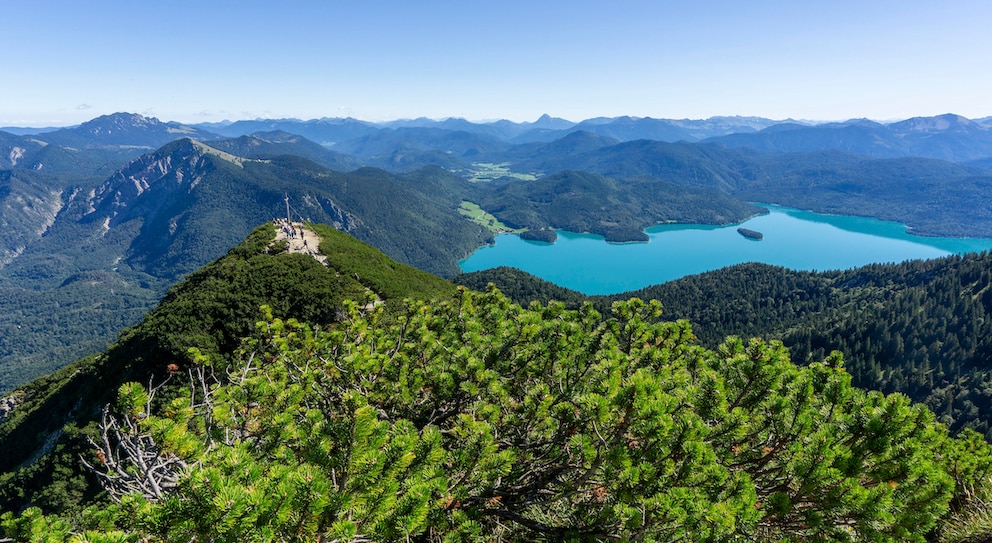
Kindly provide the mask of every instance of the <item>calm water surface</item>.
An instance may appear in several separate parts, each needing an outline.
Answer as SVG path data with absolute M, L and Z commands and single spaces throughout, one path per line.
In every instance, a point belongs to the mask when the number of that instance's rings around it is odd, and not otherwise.
M 588 294 L 609 294 L 629 291 L 690 275 L 745 262 L 760 262 L 801 270 L 845 269 L 873 263 L 897 262 L 992 249 L 992 239 L 964 238 L 933 238 L 908 235 L 903 224 L 856 217 L 825 215 L 784 207 L 765 205 L 771 213 L 732 226 L 718 227 L 706 225 L 663 225 L 648 229 L 649 243 L 607 244 L 601 236 L 558 231 L 558 240 L 554 244 L 526 241 L 515 235 L 497 235 L 495 245 L 481 248 L 459 264 L 463 271 L 470 272 L 501 266 L 512 266 L 557 284 Z M 761 241 L 746 239 L 736 231 L 741 226 L 764 233 Z

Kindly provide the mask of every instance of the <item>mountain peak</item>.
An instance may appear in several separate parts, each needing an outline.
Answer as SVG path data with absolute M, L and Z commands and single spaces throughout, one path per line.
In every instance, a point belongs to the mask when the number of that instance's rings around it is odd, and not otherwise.
M 550 116 L 549 114 L 542 114 L 531 126 L 534 128 L 558 130 L 562 130 L 570 128 L 576 124 L 565 119 Z
M 891 127 L 906 131 L 923 132 L 940 132 L 957 129 L 969 128 L 975 125 L 970 120 L 962 116 L 950 113 L 940 115 L 931 117 L 916 117 L 888 125 Z
M 143 155 L 131 161 L 103 183 L 94 193 L 91 205 L 96 217 L 104 217 L 109 219 L 107 226 L 113 226 L 124 220 L 134 219 L 128 211 L 145 192 L 156 189 L 160 193 L 156 200 L 165 201 L 163 194 L 178 190 L 191 191 L 213 166 L 204 156 L 215 156 L 240 166 L 243 160 L 188 138 L 182 138 L 167 144 L 154 152 Z M 167 179 L 172 182 L 161 183 Z
M 170 141 L 183 136 L 198 139 L 209 139 L 216 136 L 210 133 L 178 123 L 165 123 L 153 117 L 146 117 L 136 113 L 120 112 L 97 117 L 76 127 L 63 129 L 41 135 L 39 139 L 51 143 L 76 147 L 116 147 L 120 146 L 156 148 Z
M 116 113 L 100 116 L 81 124 L 80 126 L 97 125 L 111 123 L 120 126 L 128 126 L 143 127 L 153 125 L 164 124 L 155 117 L 146 117 L 137 113 L 123 112 L 116 112 Z

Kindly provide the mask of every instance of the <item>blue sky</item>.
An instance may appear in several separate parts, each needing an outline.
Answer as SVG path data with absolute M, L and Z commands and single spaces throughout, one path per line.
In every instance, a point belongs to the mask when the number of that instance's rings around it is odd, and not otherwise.
M 575 121 L 593 117 L 626 115 L 661 118 L 705 118 L 719 114 L 825 120 L 865 117 L 886 120 L 953 112 L 972 118 L 992 116 L 992 2 L 983 1 L 638 1 L 340 1 L 73 1 L 1 1 L 0 126 L 50 126 L 74 124 L 108 113 L 128 111 L 186 123 L 265 117 L 352 117 L 374 121 L 419 117 L 530 121 L 545 113 Z

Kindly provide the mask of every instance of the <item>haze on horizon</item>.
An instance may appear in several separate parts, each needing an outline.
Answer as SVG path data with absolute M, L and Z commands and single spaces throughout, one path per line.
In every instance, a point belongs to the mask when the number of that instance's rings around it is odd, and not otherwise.
M 758 116 L 775 119 L 840 120 L 863 117 L 886 120 L 954 113 L 975 119 L 992 115 L 987 93 L 992 84 L 992 33 L 987 32 L 992 3 L 970 0 L 955 2 L 842 0 L 826 3 L 800 3 L 771 0 L 686 3 L 636 0 L 608 4 L 553 1 L 451 2 L 382 2 L 348 5 L 310 0 L 278 5 L 252 0 L 150 2 L 48 0 L 7 4 L 0 44 L 5 52 L 4 85 L 0 86 L 0 126 L 64 126 L 123 110 L 186 123 L 261 118 L 352 117 L 373 122 L 419 117 L 533 121 L 544 113 L 574 121 L 617 116 L 700 119 L 723 115 Z

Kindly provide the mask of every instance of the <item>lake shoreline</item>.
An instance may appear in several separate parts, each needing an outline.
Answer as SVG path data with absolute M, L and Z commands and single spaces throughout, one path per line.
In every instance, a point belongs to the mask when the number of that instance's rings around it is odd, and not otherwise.
M 746 262 L 760 262 L 797 270 L 820 271 L 846 269 L 873 263 L 899 262 L 912 259 L 927 259 L 992 249 L 992 239 L 923 237 L 909 234 L 904 224 L 854 216 L 820 214 L 772 204 L 757 204 L 768 211 L 743 222 L 724 226 L 668 223 L 646 229 L 649 242 L 608 243 L 601 235 L 558 231 L 558 241 L 553 244 L 523 241 L 516 235 L 496 235 L 494 244 L 480 248 L 457 264 L 464 273 L 501 266 L 515 267 L 561 286 L 591 295 L 627 292 L 691 275 Z M 764 233 L 764 240 L 757 243 L 738 234 L 738 226 Z

